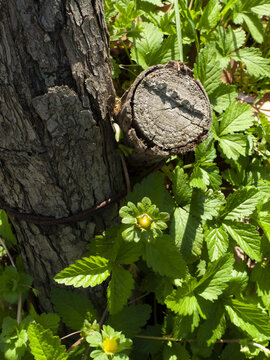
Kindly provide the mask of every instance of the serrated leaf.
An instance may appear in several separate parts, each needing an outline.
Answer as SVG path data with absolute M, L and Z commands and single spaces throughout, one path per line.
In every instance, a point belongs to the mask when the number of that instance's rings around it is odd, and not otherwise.
M 227 201 L 225 206 L 220 215 L 226 220 L 232 220 L 241 219 L 252 214 L 258 204 L 259 204 L 261 197 L 256 188 L 252 187 L 253 188 L 241 188 L 234 192 L 229 195 L 226 200 Z
M 140 242 L 138 243 L 122 241 L 119 241 L 119 245 L 116 256 L 115 261 L 116 264 L 131 264 L 137 261 L 141 255 L 142 253 L 142 245 Z
M 115 315 L 110 315 L 106 323 L 116 330 L 121 331 L 127 337 L 131 338 L 135 335 L 140 333 L 140 329 L 145 325 L 150 316 L 152 310 L 150 306 L 146 304 L 141 304 L 137 305 L 132 305 L 124 308 Z
M 183 208 L 189 213 L 195 217 L 200 218 L 204 220 L 210 220 L 214 217 L 218 216 L 220 207 L 225 203 L 224 195 L 219 191 L 214 192 L 210 190 L 206 193 L 198 189 L 194 189 L 192 194 L 191 203 Z
M 216 46 L 222 56 L 225 57 L 230 54 L 237 49 L 238 49 L 244 44 L 246 36 L 245 32 L 241 29 L 240 28 L 234 29 L 233 29 L 229 25 L 227 30 L 224 27 L 220 26 L 216 29 L 215 34 Z
M 264 40 L 263 35 L 264 30 L 262 25 L 261 21 L 257 15 L 249 13 L 244 13 L 246 14 L 242 14 L 242 16 L 251 34 L 255 41 L 261 44 L 263 41 Z
M 200 326 L 198 330 L 198 334 L 197 334 L 199 342 L 205 343 L 209 346 L 214 343 L 222 337 L 226 329 L 225 308 L 222 302 L 215 302 L 211 306 L 211 311 L 207 314 L 207 318 Z
M 232 133 L 236 131 L 243 131 L 247 129 L 252 126 L 254 121 L 254 117 L 253 112 L 251 106 L 246 103 L 238 102 L 230 105 L 226 110 L 221 118 L 218 136 L 223 136 Z
M 238 244 L 247 255 L 253 260 L 261 261 L 262 257 L 261 248 L 261 238 L 255 226 L 242 222 L 225 221 L 222 226 L 227 230 L 230 235 Z
M 209 100 L 213 108 L 216 112 L 221 113 L 229 106 L 233 103 L 234 103 L 238 95 L 237 87 L 223 83 L 219 83 L 221 84 L 216 88 L 215 92 L 211 93 L 209 96 Z
M 203 234 L 202 229 L 200 223 L 200 219 L 189 214 L 188 212 L 181 208 L 176 208 L 173 216 L 172 223 L 170 229 L 170 234 L 174 240 L 177 248 L 181 250 L 184 260 L 188 263 L 194 262 L 199 255 L 201 254 L 201 250 L 203 241 Z
M 195 290 L 196 293 L 207 300 L 213 301 L 217 299 L 220 294 L 226 289 L 227 285 L 231 278 L 231 274 L 234 261 L 233 257 L 230 255 L 225 255 L 224 257 L 220 258 L 212 263 L 209 264 L 207 269 L 205 273 L 198 283 Z
M 28 332 L 29 344 L 31 352 L 36 360 L 64 360 L 68 358 L 68 354 L 66 353 L 66 349 L 64 345 L 61 345 L 61 342 L 58 336 L 53 336 L 53 333 L 49 330 L 44 328 L 40 325 L 36 323 L 31 323 L 28 328 Z
M 194 67 L 194 78 L 199 78 L 199 79 L 204 87 L 205 91 L 207 92 L 208 96 L 215 92 L 221 82 L 222 72 L 222 67 L 218 61 L 215 48 L 209 45 L 202 49 L 198 55 L 195 62 Z
M 173 175 L 172 186 L 175 199 L 178 204 L 183 206 L 191 200 L 192 193 L 192 189 L 189 185 L 189 180 L 188 175 L 184 173 L 184 169 L 180 168 L 180 166 L 176 166 L 175 171 L 174 169 Z
M 110 274 L 110 270 L 111 268 L 108 260 L 99 256 L 92 256 L 88 258 L 83 258 L 75 262 L 75 264 L 71 265 L 63 270 L 54 277 L 54 280 L 58 283 L 68 285 L 72 285 L 75 287 L 79 287 L 81 286 L 85 288 L 89 286 L 93 287 L 103 282 Z
M 260 226 L 262 229 L 265 235 L 268 239 L 270 242 L 270 203 L 268 202 L 263 204 L 258 212 L 257 217 L 257 221 Z M 270 190 L 269 188 L 268 192 Z
M 151 23 L 143 23 L 143 29 L 141 33 L 141 38 L 136 40 L 136 43 L 132 44 L 135 46 L 131 50 L 131 58 L 139 65 L 144 69 L 148 68 L 148 67 L 157 63 L 156 59 L 159 54 L 160 49 L 163 38 L 163 35 L 155 25 Z
M 162 275 L 174 278 L 180 278 L 185 276 L 186 272 L 186 265 L 179 251 L 173 242 L 169 235 L 164 235 L 158 238 L 153 242 L 146 243 L 144 249 L 143 258 L 146 262 L 149 267 L 150 267 L 156 272 Z M 163 255 L 166 254 L 166 257 Z
M 210 0 L 207 4 L 203 11 L 203 13 L 201 17 L 199 22 L 198 27 L 202 32 L 206 31 L 211 30 L 216 26 L 220 18 L 221 5 L 215 0 Z
M 80 330 L 82 327 L 85 319 L 91 322 L 97 318 L 96 312 L 91 302 L 85 295 L 77 293 L 73 291 L 64 289 L 54 288 L 52 292 L 51 296 L 54 307 L 61 317 L 64 323 L 69 327 L 74 330 Z
M 169 309 L 180 315 L 191 315 L 198 311 L 199 307 L 199 305 L 196 297 L 193 291 L 194 291 L 195 288 L 197 284 L 195 280 L 183 284 L 182 287 L 179 287 L 166 297 L 165 302 L 165 303 Z
M 134 286 L 134 280 L 130 272 L 124 269 L 120 266 L 115 266 L 113 269 L 110 282 L 107 291 L 108 303 L 108 307 L 110 314 L 114 314 L 121 310 L 122 310 L 123 306 L 127 303 L 128 298 L 131 296 L 131 292 Z
M 228 236 L 226 232 L 221 228 L 223 227 L 215 227 L 208 229 L 205 233 L 205 238 L 207 245 L 209 257 L 211 261 L 217 260 L 218 259 L 225 254 L 228 248 L 229 244 Z
M 246 332 L 253 338 L 265 338 L 270 339 L 270 326 L 269 317 L 259 309 L 256 305 L 252 304 L 248 304 L 244 302 L 235 299 L 227 300 L 227 304 L 225 307 L 228 313 L 233 324 L 240 328 L 241 330 Z
M 256 78 L 259 78 L 270 77 L 270 61 L 267 59 L 262 57 L 261 54 L 262 55 L 260 50 L 256 48 L 246 48 L 248 47 L 241 49 L 231 55 L 232 58 L 237 61 L 243 62 L 246 66 L 248 73 Z
M 156 172 L 156 173 L 151 174 L 145 178 L 143 180 L 140 184 L 136 184 L 133 189 L 133 191 L 128 194 L 123 204 L 126 204 L 127 201 L 132 201 L 130 202 L 136 203 L 142 199 L 143 197 L 147 197 L 151 199 L 152 203 L 155 204 L 160 211 L 165 212 L 171 213 L 175 205 L 173 200 L 169 193 L 165 188 L 164 183 L 164 177 L 162 177 L 160 173 Z
M 268 1 L 269 0 L 265 0 L 267 1 L 263 1 L 261 4 L 257 4 L 257 7 L 256 5 L 251 8 L 251 11 L 259 15 L 264 16 L 270 16 L 270 5 Z
M 237 160 L 240 156 L 240 155 L 245 156 L 246 156 L 247 148 L 247 136 L 244 134 L 230 134 L 220 137 L 219 139 L 219 146 L 223 154 L 229 159 Z

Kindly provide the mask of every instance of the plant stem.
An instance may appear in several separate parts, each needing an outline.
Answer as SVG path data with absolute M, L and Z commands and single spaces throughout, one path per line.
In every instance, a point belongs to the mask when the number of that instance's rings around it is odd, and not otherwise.
M 188 164 L 186 165 L 185 165 L 181 168 L 185 169 L 188 169 L 193 167 L 195 165 L 193 164 Z
M 62 337 L 61 336 L 61 340 L 63 340 L 67 338 L 77 334 L 81 332 L 81 330 L 74 332 L 66 335 Z
M 169 341 L 182 343 L 187 342 L 191 343 L 198 342 L 198 340 L 196 339 L 187 339 L 179 340 L 174 338 L 168 337 L 161 337 L 142 335 L 137 335 L 134 337 L 139 338 L 152 340 L 163 341 Z M 215 342 L 217 343 L 240 343 L 241 341 L 241 339 L 220 339 Z
M 182 63 L 183 61 L 183 50 L 182 35 L 181 26 L 180 13 L 179 9 L 178 0 L 174 0 L 175 9 L 176 27 L 177 33 L 177 37 L 179 52 L 179 59 Z

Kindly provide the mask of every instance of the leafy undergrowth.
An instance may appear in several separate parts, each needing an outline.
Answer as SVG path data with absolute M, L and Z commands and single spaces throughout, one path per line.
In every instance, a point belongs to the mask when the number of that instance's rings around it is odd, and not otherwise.
M 8 252 L 16 243 L 4 211 L 0 209 L 0 225 L 2 266 L 0 276 L 0 321 L 2 328 L 0 339 L 0 359 L 51 359 L 142 360 L 208 359 L 233 360 L 270 358 L 270 265 L 270 126 L 266 117 L 260 113 L 255 117 L 252 107 L 245 102 L 236 101 L 240 93 L 249 94 L 258 100 L 269 91 L 270 64 L 269 59 L 269 26 L 270 4 L 268 0 L 189 1 L 179 0 L 184 59 L 194 70 L 194 77 L 200 79 L 209 97 L 213 110 L 213 124 L 207 140 L 198 146 L 194 152 L 169 159 L 159 172 L 150 175 L 134 187 L 123 202 L 119 214 L 123 222 L 110 228 L 90 241 L 87 255 L 55 276 L 55 282 L 78 288 L 93 287 L 107 281 L 107 309 L 100 315 L 86 296 L 71 289 L 53 289 L 51 297 L 56 313 L 38 314 L 32 305 L 28 313 L 20 310 L 33 280 L 24 271 L 19 257 L 14 265 Z M 119 96 L 142 70 L 152 65 L 179 59 L 174 7 L 169 2 L 158 0 L 137 1 L 127 0 L 105 0 L 105 14 L 110 34 L 114 81 Z M 67 349 L 59 337 L 60 318 L 80 339 L 72 348 Z

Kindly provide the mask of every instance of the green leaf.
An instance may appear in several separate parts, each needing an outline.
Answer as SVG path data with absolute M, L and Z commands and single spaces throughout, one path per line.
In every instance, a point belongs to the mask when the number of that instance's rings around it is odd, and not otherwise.
M 122 331 L 124 335 L 131 338 L 135 335 L 140 333 L 140 329 L 145 325 L 150 316 L 151 312 L 151 307 L 146 304 L 140 304 L 138 305 L 133 305 L 125 307 L 114 315 L 110 315 L 106 323 L 113 327 L 115 330 Z
M 226 329 L 225 308 L 222 302 L 214 302 L 211 306 L 211 310 L 207 313 L 207 318 L 200 326 L 198 330 L 198 334 L 197 334 L 199 342 L 205 343 L 209 346 L 214 343 L 222 337 Z
M 8 222 L 8 218 L 6 213 L 5 211 L 0 209 L 0 235 L 5 241 L 8 247 L 14 245 L 16 245 L 16 238 L 12 231 L 10 223 Z
M 135 46 L 131 50 L 131 58 L 139 65 L 144 69 L 145 69 L 152 65 L 157 64 L 156 60 L 159 54 L 160 49 L 163 38 L 163 35 L 155 25 L 151 23 L 143 23 L 143 29 L 141 32 L 141 38 L 136 40 L 136 41 L 133 45 Z
M 227 30 L 224 27 L 220 26 L 216 29 L 215 34 L 216 45 L 218 50 L 223 57 L 225 57 L 230 54 L 234 51 L 238 49 L 244 44 L 246 36 L 245 32 L 241 29 L 240 28 L 234 29 L 233 29 L 229 25 Z
M 202 229 L 200 223 L 200 219 L 189 214 L 188 212 L 181 208 L 176 208 L 173 216 L 172 223 L 170 229 L 170 235 L 175 241 L 176 246 L 180 249 L 183 256 L 184 260 L 188 263 L 194 262 L 199 255 L 201 254 L 201 250 L 203 241 L 203 236 Z
M 46 329 L 48 329 L 52 330 L 54 334 L 56 334 L 58 330 L 60 319 L 59 315 L 58 315 L 54 313 L 41 313 L 41 315 L 38 315 L 33 306 L 32 304 L 30 307 L 29 313 L 33 320 L 34 320 Z
M 270 5 L 268 0 L 264 1 L 262 1 L 262 2 L 256 5 L 251 8 L 251 11 L 261 16 L 270 16 Z
M 246 66 L 248 73 L 256 78 L 261 78 L 270 77 L 270 61 L 267 59 L 262 57 L 261 54 L 262 55 L 260 50 L 256 48 L 246 48 L 248 47 L 241 49 L 231 55 L 232 58 L 237 61 L 243 62 Z
M 253 213 L 257 205 L 259 204 L 261 197 L 257 189 L 253 187 L 249 188 L 243 188 L 239 189 L 231 194 L 227 197 L 227 201 L 225 206 L 220 215 L 226 219 L 224 220 L 230 220 L 241 219 L 250 215 Z
M 221 83 L 222 71 L 222 67 L 218 61 L 215 47 L 209 45 L 202 49 L 198 55 L 195 62 L 194 67 L 194 78 L 199 78 L 205 90 L 210 97 L 214 93 Z
M 164 177 L 158 172 L 151 174 L 145 178 L 143 180 L 140 184 L 135 185 L 132 192 L 130 192 L 124 200 L 123 204 L 125 204 L 129 201 L 136 203 L 140 201 L 143 197 L 147 197 L 151 199 L 152 203 L 156 205 L 159 210 L 170 213 L 173 211 L 175 205 L 173 200 L 169 193 L 166 189 L 164 185 Z
M 207 4 L 203 11 L 203 13 L 201 17 L 198 25 L 198 29 L 202 31 L 202 32 L 212 30 L 217 24 L 220 18 L 221 5 L 215 0 L 210 0 Z
M 210 220 L 214 217 L 218 216 L 220 207 L 225 203 L 224 195 L 220 192 L 216 191 L 214 193 L 211 189 L 206 193 L 198 189 L 194 189 L 192 195 L 191 203 L 183 208 L 193 216 L 205 220 Z
M 233 324 L 240 328 L 241 330 L 246 332 L 253 338 L 265 338 L 270 339 L 270 326 L 269 317 L 260 309 L 255 305 L 246 303 L 235 299 L 227 300 L 227 303 L 225 307 L 228 313 Z
M 197 285 L 195 280 L 183 284 L 182 287 L 179 287 L 166 297 L 165 302 L 165 303 L 169 309 L 180 315 L 191 315 L 196 312 L 200 309 L 197 299 L 193 291 Z
M 189 180 L 188 175 L 184 173 L 184 170 L 178 166 L 177 165 L 173 173 L 172 187 L 176 202 L 180 205 L 185 205 L 185 204 L 190 202 L 192 194 L 192 189 L 189 185 Z
M 55 309 L 59 314 L 64 322 L 67 326 L 74 330 L 80 330 L 82 327 L 85 319 L 92 323 L 97 317 L 96 312 L 91 302 L 85 295 L 69 290 L 64 289 L 54 288 L 51 295 L 52 300 Z
M 63 270 L 54 277 L 54 280 L 58 283 L 68 285 L 72 285 L 75 287 L 79 287 L 81 286 L 85 288 L 89 286 L 93 287 L 103 282 L 110 274 L 110 270 L 111 268 L 108 260 L 99 256 L 92 256 L 88 258 L 83 258 L 75 262 L 75 264 L 71 265 Z
M 122 310 L 123 306 L 127 303 L 128 298 L 131 296 L 131 292 L 134 286 L 134 280 L 130 272 L 124 269 L 120 266 L 114 266 L 112 272 L 111 279 L 107 291 L 108 303 L 108 307 L 110 314 L 114 314 L 121 310 Z
M 115 260 L 115 264 L 131 264 L 137 261 L 141 255 L 142 253 L 142 248 L 141 243 L 128 242 L 121 240 L 123 241 L 119 241 L 119 245 L 116 256 Z
M 257 221 L 260 226 L 262 229 L 265 235 L 268 239 L 270 242 L 270 203 L 268 202 L 266 203 L 264 203 L 260 208 L 257 214 Z
M 66 349 L 64 345 L 61 345 L 61 342 L 58 336 L 53 336 L 52 330 L 45 329 L 40 325 L 36 323 L 31 323 L 28 328 L 28 332 L 29 344 L 31 352 L 36 360 L 64 360 L 68 358 L 68 354 L 66 353 Z
M 233 103 L 234 103 L 238 95 L 238 92 L 236 86 L 229 85 L 221 82 L 214 92 L 209 95 L 209 100 L 213 108 L 216 112 L 221 113 L 229 106 Z
M 233 266 L 234 260 L 232 256 L 229 254 L 209 264 L 207 269 L 205 273 L 198 283 L 195 290 L 196 293 L 207 300 L 213 301 L 217 299 L 220 294 L 226 289 L 227 285 L 231 278 L 231 274 Z
M 208 229 L 205 233 L 205 238 L 207 245 L 209 257 L 211 261 L 217 260 L 218 259 L 225 254 L 228 248 L 229 244 L 228 236 L 226 232 L 221 228 L 223 227 L 215 227 Z
M 237 103 L 232 104 L 227 108 L 225 112 L 221 118 L 218 136 L 223 136 L 231 133 L 237 131 L 243 131 L 247 129 L 252 126 L 254 121 L 254 117 L 253 112 L 251 106 L 246 103 L 237 102 Z
M 179 251 L 173 242 L 169 235 L 164 235 L 151 242 L 147 242 L 144 249 L 143 258 L 146 262 L 149 267 L 150 267 L 156 272 L 162 275 L 174 278 L 180 278 L 185 276 L 186 272 L 186 266 L 184 261 Z M 166 256 L 163 255 L 166 254 Z
M 242 16 L 251 34 L 255 41 L 261 44 L 262 43 L 264 39 L 263 34 L 264 30 L 261 21 L 257 15 L 249 13 L 245 13 L 247 14 L 242 14 Z
M 189 360 L 190 358 L 190 356 L 188 352 L 183 345 L 177 343 L 173 343 L 170 348 L 168 345 L 164 348 L 163 353 L 163 360 L 177 360 L 179 359 L 184 360 Z
M 221 150 L 222 153 L 229 159 L 237 160 L 240 156 L 240 155 L 245 156 L 246 156 L 248 142 L 247 144 L 247 136 L 244 134 L 228 134 L 218 139 L 219 141 L 219 146 Z
M 227 230 L 230 235 L 238 244 L 247 255 L 253 260 L 261 261 L 262 257 L 261 248 L 261 238 L 255 226 L 247 223 L 242 222 L 230 221 L 225 221 L 222 226 Z

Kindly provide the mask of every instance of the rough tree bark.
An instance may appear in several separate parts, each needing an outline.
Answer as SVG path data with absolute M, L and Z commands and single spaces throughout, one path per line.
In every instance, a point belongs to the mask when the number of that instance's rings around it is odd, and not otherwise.
M 19 212 L 57 218 L 63 218 L 90 208 L 124 190 L 124 185 L 120 160 L 114 149 L 113 133 L 111 129 L 110 118 L 114 102 L 114 96 L 108 51 L 108 39 L 101 0 L 0 0 L 0 197 L 5 204 Z M 117 205 L 88 220 L 60 225 L 38 225 L 25 220 L 11 217 L 17 235 L 19 246 L 29 271 L 34 277 L 34 287 L 38 289 L 41 306 L 44 310 L 51 310 L 49 295 L 53 282 L 52 277 L 62 269 L 83 255 L 87 243 L 94 233 L 109 225 L 117 215 Z M 96 289 L 94 302 L 98 302 L 101 295 Z

